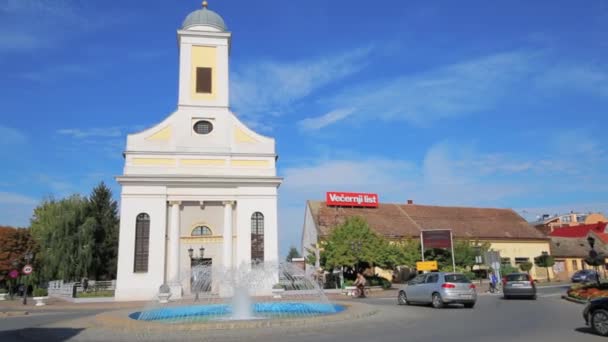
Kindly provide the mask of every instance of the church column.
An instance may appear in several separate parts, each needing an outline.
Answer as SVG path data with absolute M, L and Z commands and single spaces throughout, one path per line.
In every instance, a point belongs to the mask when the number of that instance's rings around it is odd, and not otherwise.
M 168 263 L 170 272 L 169 274 L 168 281 L 172 282 L 176 282 L 180 281 L 179 277 L 180 267 L 179 263 L 180 249 L 180 208 L 181 202 L 177 201 L 170 202 L 171 207 L 170 220 L 170 232 L 169 236 L 170 246 L 170 254 L 168 258 Z
M 232 260 L 233 250 L 233 216 L 232 214 L 234 202 L 232 201 L 223 201 L 224 207 L 224 218 L 223 241 L 223 265 L 227 268 L 232 268 L 233 264 Z

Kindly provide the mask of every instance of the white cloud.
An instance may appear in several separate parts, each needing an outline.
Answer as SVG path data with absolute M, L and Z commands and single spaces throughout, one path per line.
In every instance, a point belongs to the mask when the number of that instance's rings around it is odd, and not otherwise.
M 307 130 L 317 130 L 341 120 L 345 119 L 353 113 L 355 109 L 338 109 L 317 117 L 311 118 L 307 118 L 298 122 L 298 124 L 302 129 Z
M 438 68 L 414 75 L 401 76 L 385 80 L 366 83 L 360 86 L 348 89 L 327 101 L 327 105 L 336 108 L 354 108 L 353 114 L 363 119 L 378 118 L 389 120 L 401 120 L 416 124 L 425 124 L 440 119 L 468 115 L 492 108 L 505 97 L 514 85 L 531 75 L 533 71 L 533 55 L 525 53 L 514 52 L 497 54 Z
M 29 225 L 29 218 L 31 217 L 33 210 L 39 202 L 37 199 L 24 195 L 16 193 L 6 192 L 0 191 L 0 225 L 3 225 L 19 227 L 25 227 Z
M 290 63 L 271 61 L 252 62 L 238 67 L 231 75 L 231 103 L 243 116 L 280 115 L 289 111 L 292 105 L 321 88 L 335 81 L 340 80 L 361 70 L 366 64 L 365 60 L 372 49 L 359 49 L 338 55 L 308 59 Z
M 441 142 L 430 147 L 422 160 L 398 160 L 377 156 L 376 157 L 351 156 L 349 159 L 324 159 L 283 169 L 284 184 L 280 188 L 281 248 L 287 248 L 291 243 L 299 247 L 306 200 L 323 200 L 326 191 L 377 192 L 382 202 L 405 203 L 407 199 L 413 199 L 416 203 L 429 205 L 456 205 L 456 206 L 505 207 L 506 206 L 523 207 L 517 203 L 528 203 L 537 200 L 541 195 L 551 201 L 564 196 L 574 199 L 572 205 L 562 206 L 561 210 L 606 211 L 608 206 L 601 203 L 585 204 L 584 200 L 577 204 L 575 199 L 595 196 L 605 190 L 605 176 L 599 172 L 584 181 L 574 181 L 570 174 L 588 163 L 587 157 L 576 160 L 576 163 L 563 165 L 553 159 L 560 159 L 560 151 L 557 148 L 538 161 L 535 157 L 516 157 L 501 152 L 482 153 L 475 145 L 467 143 Z M 543 199 L 540 197 L 539 208 L 541 207 Z
M 537 81 L 540 86 L 547 88 L 553 91 L 556 89 L 577 89 L 600 96 L 608 97 L 608 65 L 559 65 L 548 70 L 543 75 L 539 76 Z
M 123 127 L 119 126 L 114 127 L 98 128 L 85 128 L 87 129 L 77 128 L 60 129 L 56 132 L 59 134 L 69 136 L 77 139 L 94 138 L 100 137 L 105 138 L 119 137 L 123 136 Z
M 89 75 L 93 73 L 90 68 L 87 68 L 81 65 L 71 64 L 67 64 L 65 65 L 56 65 L 38 69 L 28 71 L 20 74 L 19 76 L 27 80 L 40 82 L 52 80 L 57 79 L 61 79 L 66 77 L 73 76 Z
M 11 146 L 19 144 L 23 144 L 27 141 L 27 137 L 23 133 L 16 129 L 8 127 L 2 126 L 0 124 L 0 146 L 6 146 L 10 145 Z
M 557 205 L 543 206 L 521 207 L 515 209 L 517 212 L 529 221 L 535 221 L 540 219 L 545 214 L 552 215 L 556 215 L 568 213 L 572 211 L 583 213 L 603 213 L 608 216 L 608 202 L 603 202 L 578 203 L 573 202 Z
M 105 26 L 116 19 L 119 15 L 100 12 L 99 8 L 94 8 L 89 2 L 78 0 L 2 0 L 0 4 L 0 51 L 30 51 L 36 49 L 55 47 L 57 44 L 88 30 Z
M 8 204 L 29 205 L 33 205 L 38 203 L 38 200 L 35 199 L 24 195 L 13 193 L 0 191 L 0 204 Z

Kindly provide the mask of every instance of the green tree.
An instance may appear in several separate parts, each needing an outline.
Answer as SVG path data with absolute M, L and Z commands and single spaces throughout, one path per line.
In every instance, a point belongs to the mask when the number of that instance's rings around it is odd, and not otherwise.
M 94 246 L 94 231 L 95 219 L 87 217 L 88 201 L 84 198 L 77 195 L 72 196 L 58 201 L 51 199 L 43 201 L 34 211 L 31 223 L 30 232 L 40 247 L 40 251 L 36 258 L 39 263 L 39 270 L 35 274 L 39 281 L 44 281 L 60 279 L 67 281 L 78 280 L 82 277 L 87 276 L 92 264 L 92 253 Z
M 406 266 L 411 268 L 415 268 L 416 262 L 421 260 L 420 245 L 419 241 L 411 239 L 405 239 L 407 240 L 393 241 L 385 243 L 381 243 L 378 253 L 379 255 L 378 265 L 384 268 L 393 268 L 397 266 Z
M 554 258 L 547 253 L 543 253 L 543 254 L 539 256 L 534 258 L 534 262 L 536 266 L 546 268 L 547 275 L 548 281 L 551 281 L 550 277 L 549 268 L 553 266 L 555 263 Z
M 491 244 L 488 242 L 484 242 L 465 240 L 458 240 L 454 242 L 454 249 L 455 263 L 457 267 L 468 269 L 472 271 L 475 264 L 475 260 L 476 256 L 482 255 L 490 249 Z
M 360 217 L 350 217 L 342 224 L 334 228 L 322 245 L 321 259 L 325 262 L 321 266 L 326 269 L 332 269 L 345 266 L 350 267 L 357 267 L 363 262 L 373 265 L 378 265 L 382 261 L 382 250 L 387 242 L 381 238 L 370 229 L 366 221 Z
M 93 219 L 91 226 L 85 229 L 92 229 L 94 242 L 90 249 L 92 253 L 88 274 L 96 279 L 115 279 L 117 266 L 118 241 L 119 221 L 117 210 L 117 202 L 113 200 L 111 190 L 102 182 L 93 189 L 89 197 L 87 208 L 87 217 Z
M 523 272 L 529 273 L 532 268 L 533 268 L 533 264 L 530 262 L 524 262 L 520 264 L 519 267 Z
M 291 262 L 293 258 L 300 258 L 301 256 L 296 247 L 292 246 L 291 246 L 287 256 L 286 259 L 287 262 Z

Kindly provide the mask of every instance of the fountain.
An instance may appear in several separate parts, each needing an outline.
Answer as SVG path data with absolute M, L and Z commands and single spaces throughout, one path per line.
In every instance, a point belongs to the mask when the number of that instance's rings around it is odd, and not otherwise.
M 284 319 L 330 315 L 343 311 L 344 307 L 330 303 L 319 285 L 300 268 L 290 263 L 271 264 L 267 263 L 249 265 L 242 265 L 236 268 L 224 269 L 207 265 L 194 266 L 189 274 L 183 274 L 179 282 L 186 290 L 186 294 L 183 298 L 165 304 L 154 301 L 138 312 L 132 313 L 129 317 L 133 320 L 172 324 L 181 324 L 226 321 L 241 321 L 271 319 Z M 280 296 L 273 295 L 273 288 L 285 289 Z

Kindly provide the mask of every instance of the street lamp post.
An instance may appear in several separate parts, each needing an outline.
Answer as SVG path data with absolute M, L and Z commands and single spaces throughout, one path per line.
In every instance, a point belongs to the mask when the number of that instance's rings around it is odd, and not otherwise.
M 23 305 L 27 305 L 27 300 L 28 284 L 27 280 L 28 275 L 26 275 L 26 277 L 24 281 L 23 302 Z M 27 252 L 24 257 L 25 257 L 26 263 L 28 266 L 33 258 L 33 254 L 31 252 Z
M 13 270 L 15 270 L 18 268 L 19 264 L 19 263 L 17 260 L 13 260 L 11 264 L 12 264 Z M 15 286 L 11 286 L 11 290 L 10 297 L 12 301 L 14 299 L 15 291 Z M 13 281 L 17 282 L 16 278 L 13 278 Z

